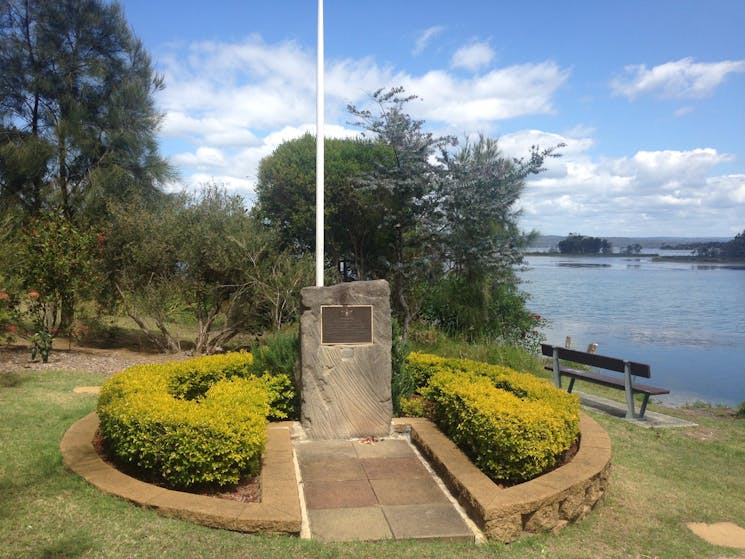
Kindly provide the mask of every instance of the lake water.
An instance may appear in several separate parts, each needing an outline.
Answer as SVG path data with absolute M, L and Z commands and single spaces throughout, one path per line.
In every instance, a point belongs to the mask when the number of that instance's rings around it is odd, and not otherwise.
M 531 256 L 526 258 L 527 269 L 520 273 L 523 290 L 530 294 L 529 308 L 551 322 L 544 332 L 549 343 L 563 346 L 566 336 L 572 336 L 574 348 L 583 350 L 592 342 L 600 344 L 598 353 L 651 364 L 652 373 L 649 384 L 671 389 L 671 395 L 659 398 L 670 406 L 698 400 L 735 406 L 745 400 L 745 266 L 700 265 L 692 263 L 655 262 L 648 258 Z

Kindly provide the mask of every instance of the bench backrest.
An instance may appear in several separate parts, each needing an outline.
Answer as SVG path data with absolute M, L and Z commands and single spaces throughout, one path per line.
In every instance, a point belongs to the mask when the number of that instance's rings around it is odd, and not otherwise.
M 542 355 L 552 357 L 554 348 L 558 350 L 559 359 L 596 367 L 612 371 L 623 373 L 625 370 L 625 361 L 621 359 L 579 351 L 551 345 L 547 344 L 541 344 Z M 651 378 L 651 370 L 650 365 L 631 361 L 629 363 L 632 375 L 647 378 Z

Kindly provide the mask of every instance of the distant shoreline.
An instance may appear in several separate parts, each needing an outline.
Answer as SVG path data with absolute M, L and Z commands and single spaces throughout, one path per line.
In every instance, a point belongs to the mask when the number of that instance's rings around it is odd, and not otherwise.
M 651 253 L 629 254 L 620 253 L 604 254 L 582 254 L 551 252 L 544 252 L 531 251 L 523 253 L 525 256 L 538 257 L 570 257 L 575 258 L 579 257 L 586 258 L 619 258 L 642 259 L 649 259 L 658 262 L 671 262 L 694 263 L 708 264 L 739 265 L 745 266 L 745 260 L 734 258 L 724 258 L 702 257 L 691 255 L 661 256 L 659 253 Z

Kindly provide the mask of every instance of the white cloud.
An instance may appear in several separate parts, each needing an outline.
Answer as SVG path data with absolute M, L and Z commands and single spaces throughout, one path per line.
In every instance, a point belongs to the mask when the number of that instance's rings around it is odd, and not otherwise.
M 666 63 L 649 68 L 645 65 L 629 65 L 624 68 L 624 75 L 612 80 L 611 87 L 614 94 L 628 97 L 631 101 L 642 95 L 655 95 L 662 98 L 681 99 L 691 99 L 707 97 L 713 94 L 714 90 L 719 86 L 728 74 L 733 73 L 745 72 L 745 60 L 726 61 L 707 63 L 695 62 L 693 58 L 683 58 L 683 59 Z
M 563 157 L 580 154 L 592 148 L 595 142 L 591 137 L 570 137 L 563 135 L 537 130 L 524 130 L 504 135 L 499 138 L 499 144 L 501 149 L 506 153 L 512 157 L 524 157 L 528 155 L 532 146 L 538 146 L 542 149 L 548 148 L 562 144 L 566 145 L 558 150 Z
M 313 51 L 290 41 L 268 44 L 259 36 L 251 36 L 239 42 L 202 42 L 192 44 L 161 57 L 167 88 L 156 97 L 165 115 L 161 136 L 191 143 L 195 148 L 171 156 L 171 161 L 180 168 L 184 177 L 211 173 L 217 176 L 230 176 L 238 181 L 255 180 L 257 163 L 283 141 L 314 130 L 315 112 L 315 57 Z M 552 62 L 505 67 L 465 79 L 443 70 L 414 76 L 377 63 L 372 57 L 355 59 L 326 60 L 326 119 L 328 136 L 348 137 L 360 134 L 345 127 L 350 118 L 346 111 L 347 104 L 366 105 L 371 92 L 381 87 L 403 84 L 408 92 L 421 98 L 408 107 L 414 117 L 424 119 L 446 132 L 464 133 L 467 129 L 489 131 L 496 121 L 523 115 L 553 112 L 552 97 L 570 74 Z M 425 43 L 444 28 L 434 27 L 420 37 Z
M 487 43 L 481 42 L 475 42 L 460 48 L 455 52 L 451 60 L 451 67 L 456 68 L 462 68 L 474 72 L 491 63 L 494 58 L 494 51 Z
M 417 115 L 429 121 L 446 123 L 448 127 L 462 134 L 463 128 L 483 130 L 491 126 L 493 122 L 519 116 L 552 113 L 554 109 L 552 102 L 553 96 L 569 77 L 569 71 L 561 69 L 554 61 L 535 64 L 525 64 L 496 69 L 485 74 L 466 79 L 460 79 L 444 71 L 432 71 L 420 77 L 410 76 L 402 82 L 407 91 L 418 94 L 422 99 L 421 108 L 412 104 L 412 111 L 419 111 Z
M 437 25 L 428 28 L 421 32 L 417 38 L 415 44 L 412 54 L 416 56 L 422 53 L 427 47 L 434 37 L 442 33 L 445 29 L 445 26 Z
M 197 169 L 222 168 L 225 164 L 225 158 L 222 152 L 214 148 L 201 146 L 197 149 L 195 153 L 183 153 L 172 156 L 171 161 L 177 165 L 196 168 Z
M 315 100 L 314 53 L 291 42 L 268 44 L 256 36 L 237 43 L 198 43 L 165 59 L 164 71 L 168 88 L 157 96 L 160 109 L 166 113 L 162 135 L 177 140 L 178 153 L 170 158 L 181 170 L 181 186 L 191 189 L 210 180 L 252 199 L 259 161 L 283 142 L 314 131 Z M 547 172 L 530 178 L 522 202 L 526 228 L 551 223 L 550 234 L 577 231 L 588 234 L 671 232 L 673 219 L 685 223 L 712 223 L 741 231 L 745 189 L 744 174 L 717 175 L 717 166 L 733 162 L 733 156 L 711 148 L 639 151 L 625 157 L 603 158 L 591 153 L 595 148 L 594 129 L 580 123 L 562 134 L 533 129 L 502 135 L 499 146 L 507 156 L 526 157 L 532 145 L 547 147 L 565 143 L 561 158 L 547 161 Z M 360 132 L 347 127 L 346 104 L 367 105 L 370 91 L 400 84 L 421 98 L 407 106 L 413 117 L 425 119 L 435 133 L 492 133 L 504 120 L 520 116 L 554 113 L 554 95 L 569 80 L 570 71 L 551 61 L 496 68 L 464 77 L 445 68 L 413 75 L 368 58 L 327 60 L 326 135 L 333 137 L 358 137 Z M 660 87 L 638 93 L 663 91 Z M 681 229 L 680 234 L 695 233 Z
M 726 228 L 735 232 L 742 229 L 742 214 L 745 201 L 745 175 L 715 175 L 717 166 L 730 162 L 735 158 L 711 148 L 683 150 L 640 151 L 629 157 L 592 159 L 582 150 L 592 144 L 586 139 L 575 145 L 569 144 L 565 156 L 550 163 L 549 171 L 529 180 L 521 204 L 524 214 L 524 227 L 531 229 L 539 222 L 552 224 L 544 233 L 566 234 L 573 231 L 594 235 L 632 235 L 647 236 L 661 233 L 684 236 L 710 235 L 711 224 L 716 223 L 719 230 Z M 545 133 L 530 131 L 517 134 L 516 145 L 526 145 L 530 139 L 542 137 Z

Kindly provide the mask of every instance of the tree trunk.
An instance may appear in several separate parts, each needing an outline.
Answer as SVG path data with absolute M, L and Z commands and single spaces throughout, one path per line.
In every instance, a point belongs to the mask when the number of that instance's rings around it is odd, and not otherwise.
M 61 298 L 61 305 L 60 316 L 59 331 L 62 333 L 67 332 L 73 323 L 75 312 L 75 299 L 73 295 L 69 294 L 63 294 Z
M 119 285 L 115 282 L 115 286 L 121 298 L 127 315 L 134 321 L 149 340 L 163 353 L 179 353 L 181 349 L 180 345 L 170 334 L 162 321 L 156 319 L 156 324 L 160 330 L 160 334 L 149 329 L 142 319 L 132 310 L 128 302 L 126 295 Z

